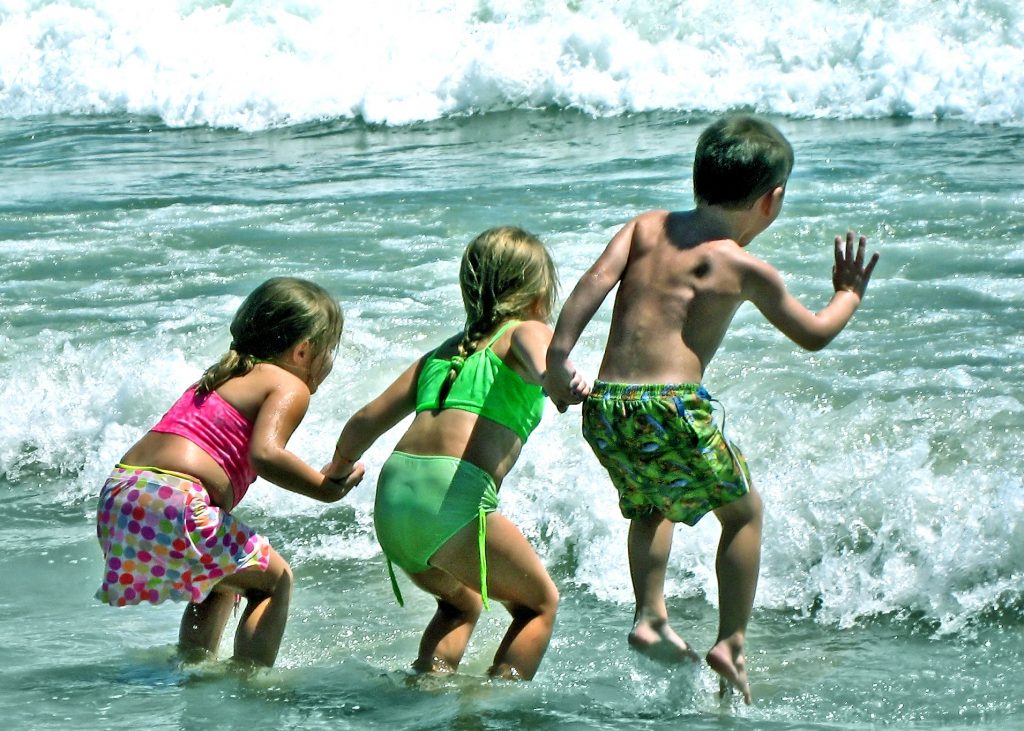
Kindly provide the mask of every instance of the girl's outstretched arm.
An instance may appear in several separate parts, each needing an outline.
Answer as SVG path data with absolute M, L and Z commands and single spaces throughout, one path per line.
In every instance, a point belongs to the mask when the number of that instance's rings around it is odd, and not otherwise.
M 511 335 L 511 350 L 518 362 L 522 364 L 524 380 L 535 385 L 542 385 L 546 368 L 545 359 L 548 346 L 552 336 L 552 329 L 544 323 L 536 320 L 527 320 L 517 325 Z
M 323 470 L 330 480 L 343 478 L 356 466 L 361 455 L 383 434 L 394 426 L 415 409 L 416 387 L 423 360 L 423 357 L 410 366 L 389 386 L 378 396 L 354 413 L 345 425 L 338 439 L 332 460 Z
M 512 352 L 525 369 L 524 380 L 543 386 L 546 378 L 546 355 L 553 334 L 551 328 L 539 321 L 524 321 L 512 333 L 511 346 Z M 570 359 L 564 358 L 564 365 L 573 371 L 569 385 L 575 403 L 589 395 L 590 386 L 576 370 Z M 566 410 L 560 407 L 561 412 Z
M 257 474 L 272 483 L 290 491 L 325 502 L 339 501 L 361 479 L 362 471 L 350 471 L 343 482 L 326 480 L 325 476 L 286 448 L 287 443 L 305 415 L 309 404 L 310 394 L 307 386 L 300 381 L 289 376 L 274 385 L 263 402 L 255 419 L 250 445 L 250 460 Z

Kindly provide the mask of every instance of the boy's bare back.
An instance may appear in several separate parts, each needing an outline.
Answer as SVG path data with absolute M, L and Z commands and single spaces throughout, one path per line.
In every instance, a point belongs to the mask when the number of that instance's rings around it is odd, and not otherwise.
M 788 291 L 777 269 L 746 251 L 745 247 L 777 217 L 782 205 L 783 188 L 779 187 L 746 211 L 723 211 L 711 205 L 684 212 L 651 211 L 634 218 L 615 235 L 599 258 L 583 276 L 562 311 L 548 354 L 547 392 L 560 408 L 584 398 L 588 388 L 580 375 L 564 365 L 582 329 L 614 286 L 619 285 L 599 379 L 610 382 L 660 384 L 699 383 L 707 366 L 720 345 L 739 305 L 750 300 L 773 326 L 803 348 L 816 351 L 829 343 L 844 327 L 860 303 L 879 255 L 875 252 L 866 263 L 866 239 L 850 232 L 834 240 L 833 297 L 823 309 L 812 313 Z
M 782 210 L 786 183 L 793 164 L 792 148 L 778 130 L 762 120 L 742 115 L 723 119 L 705 129 L 697 143 L 693 173 L 696 208 L 685 212 L 651 211 L 634 218 L 615 235 L 595 263 L 586 271 L 562 309 L 548 352 L 545 388 L 560 410 L 581 401 L 590 390 L 584 378 L 567 364 L 570 350 L 609 292 L 618 285 L 608 341 L 599 375 L 601 381 L 638 384 L 699 383 L 741 302 L 750 300 L 773 326 L 800 346 L 813 351 L 824 347 L 842 330 L 859 305 L 878 258 L 877 252 L 866 261 L 866 240 L 861 236 L 856 246 L 854 233 L 834 238 L 833 299 L 816 313 L 803 306 L 786 288 L 777 269 L 745 251 L 745 247 L 772 224 Z
M 625 258 L 600 375 L 601 380 L 635 383 L 697 383 L 720 344 L 736 311 L 743 300 L 743 271 L 750 258 L 735 241 L 725 236 L 718 222 L 698 210 L 675 212 L 659 210 L 640 215 L 621 230 L 605 254 Z

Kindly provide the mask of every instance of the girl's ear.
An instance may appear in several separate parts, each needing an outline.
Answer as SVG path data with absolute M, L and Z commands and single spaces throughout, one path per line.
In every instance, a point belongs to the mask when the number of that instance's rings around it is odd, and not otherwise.
M 531 319 L 535 319 L 541 321 L 545 321 L 550 318 L 544 316 L 546 304 L 546 298 L 542 295 L 538 295 L 537 297 L 531 305 L 530 310 Z
M 290 355 L 293 360 L 303 364 L 307 364 L 312 361 L 315 352 L 310 340 L 306 339 L 299 342 L 291 349 Z

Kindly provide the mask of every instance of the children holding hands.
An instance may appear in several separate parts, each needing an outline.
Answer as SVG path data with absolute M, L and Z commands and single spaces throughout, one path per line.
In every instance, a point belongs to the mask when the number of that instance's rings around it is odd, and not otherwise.
M 414 416 L 379 472 L 373 520 L 399 603 L 403 602 L 394 564 L 438 604 L 422 635 L 413 668 L 424 673 L 457 670 L 482 609 L 494 598 L 512 615 L 488 674 L 527 680 L 535 676 L 551 637 L 560 595 L 539 557 L 516 526 L 498 511 L 498 492 L 544 412 L 545 390 L 560 411 L 583 401 L 583 434 L 617 490 L 621 514 L 630 521 L 628 553 L 636 606 L 629 644 L 643 652 L 670 662 L 700 659 L 669 624 L 663 586 L 676 522 L 693 525 L 711 511 L 722 524 L 716 562 L 719 596 L 718 638 L 705 657 L 711 668 L 751 703 L 744 644 L 759 574 L 763 506 L 740 450 L 713 420 L 714 399 L 701 382 L 741 303 L 751 301 L 772 325 L 804 349 L 820 350 L 846 326 L 863 298 L 879 254 L 867 257 L 866 240 L 851 233 L 835 238 L 832 299 L 815 313 L 790 294 L 777 270 L 747 248 L 779 216 L 793 162 L 792 146 L 772 124 L 744 114 L 715 121 L 699 137 L 693 168 L 695 208 L 685 211 L 650 210 L 625 223 L 581 279 L 563 307 L 554 332 L 549 326 L 557 285 L 554 263 L 540 240 L 520 228 L 499 226 L 479 234 L 464 251 L 459 276 L 466 317 L 464 327 L 407 367 L 388 388 L 353 414 L 342 430 L 331 462 L 319 473 L 285 448 L 318 387 L 331 370 L 342 329 L 341 307 L 319 286 L 283 277 L 265 282 L 246 299 L 231 324 L 232 347 L 121 460 L 103 487 L 96 524 L 107 567 L 98 597 L 114 605 L 180 600 L 188 602 L 178 638 L 182 651 L 201 655 L 215 652 L 237 592 L 248 600 L 235 637 L 235 658 L 255 665 L 273 665 L 285 626 L 292 583 L 290 567 L 262 536 L 230 514 L 257 475 L 285 489 L 329 503 L 344 497 L 363 477 L 362 455 L 377 439 L 409 415 Z M 591 387 L 568 358 L 588 322 L 614 287 L 618 287 L 599 377 Z

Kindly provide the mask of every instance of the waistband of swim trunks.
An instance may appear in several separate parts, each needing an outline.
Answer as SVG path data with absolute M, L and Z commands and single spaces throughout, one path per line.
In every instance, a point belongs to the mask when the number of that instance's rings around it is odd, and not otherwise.
M 654 398 L 665 398 L 682 397 L 694 395 L 702 399 L 711 400 L 713 396 L 699 383 L 655 384 L 633 384 L 609 382 L 594 380 L 589 398 L 627 400 L 640 400 Z

